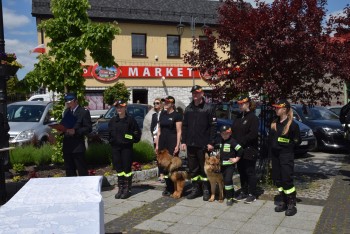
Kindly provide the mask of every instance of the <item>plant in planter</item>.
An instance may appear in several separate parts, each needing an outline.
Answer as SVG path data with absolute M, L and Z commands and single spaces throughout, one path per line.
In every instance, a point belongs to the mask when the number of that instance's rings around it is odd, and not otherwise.
M 18 70 L 18 69 L 23 67 L 23 65 L 18 62 L 15 53 L 7 53 L 1 52 L 0 55 L 0 75 L 5 76 L 14 76 Z

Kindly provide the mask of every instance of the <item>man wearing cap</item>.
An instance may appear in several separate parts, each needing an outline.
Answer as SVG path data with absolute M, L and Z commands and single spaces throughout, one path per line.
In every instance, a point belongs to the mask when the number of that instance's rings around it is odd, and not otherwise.
M 201 86 L 195 84 L 191 90 L 193 100 L 185 109 L 182 129 L 181 150 L 187 150 L 189 173 L 192 182 L 193 188 L 191 192 L 187 197 L 189 199 L 193 199 L 202 195 L 203 193 L 203 200 L 208 201 L 210 197 L 210 185 L 207 177 L 204 171 L 205 153 L 207 151 L 212 151 L 215 143 L 216 129 L 216 120 L 215 111 L 209 104 L 205 103 L 203 90 Z
M 139 142 L 141 137 L 141 132 L 139 127 L 135 119 L 127 114 L 127 104 L 125 100 L 118 100 L 113 104 L 116 108 L 116 115 L 112 117 L 108 124 L 109 136 L 109 141 L 112 147 L 112 163 L 116 170 L 118 178 L 118 191 L 114 198 L 119 199 L 125 199 L 131 196 L 132 177 L 132 172 L 131 168 L 133 160 L 133 144 Z
M 275 212 L 281 212 L 285 211 L 285 216 L 292 216 L 297 213 L 296 204 L 296 190 L 293 182 L 294 164 L 294 148 L 301 143 L 299 126 L 293 120 L 293 112 L 288 101 L 284 100 L 281 100 L 272 106 L 275 108 L 277 118 L 272 123 L 269 138 L 269 150 L 272 161 L 272 177 L 282 198 L 282 202 L 275 207 Z
M 87 164 L 85 158 L 85 138 L 92 130 L 92 126 L 91 117 L 89 111 L 78 104 L 77 97 L 75 93 L 67 93 L 64 97 L 67 109 L 64 112 L 62 121 L 66 121 L 65 125 L 67 128 L 64 133 L 63 144 L 63 152 L 64 164 L 66 172 L 66 176 L 70 177 L 79 175 L 80 176 L 88 176 L 88 171 Z
M 248 95 L 243 95 L 239 97 L 237 102 L 239 106 L 240 113 L 234 121 L 232 126 L 233 132 L 232 137 L 237 140 L 239 144 L 243 147 L 244 153 L 241 159 L 237 164 L 237 168 L 240 176 L 241 190 L 240 194 L 234 199 L 238 201 L 243 201 L 248 204 L 256 201 L 256 187 L 257 181 L 255 168 L 258 151 L 258 135 L 259 121 L 257 117 L 254 112 L 256 107 L 255 104 Z M 255 155 L 248 152 L 256 152 Z

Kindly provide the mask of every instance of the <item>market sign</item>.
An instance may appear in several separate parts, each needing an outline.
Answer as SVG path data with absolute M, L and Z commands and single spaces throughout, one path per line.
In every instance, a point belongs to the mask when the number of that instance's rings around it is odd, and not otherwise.
M 97 65 L 91 66 L 84 66 L 83 70 L 84 72 L 83 76 L 87 78 L 89 77 L 93 77 L 101 81 L 110 81 L 115 80 L 119 78 L 130 79 L 134 78 L 141 79 L 163 78 L 180 79 L 185 79 L 200 78 L 199 72 L 197 71 L 192 72 L 192 67 L 177 67 L 155 66 L 121 66 L 117 68 L 115 66 L 108 68 L 104 68 Z

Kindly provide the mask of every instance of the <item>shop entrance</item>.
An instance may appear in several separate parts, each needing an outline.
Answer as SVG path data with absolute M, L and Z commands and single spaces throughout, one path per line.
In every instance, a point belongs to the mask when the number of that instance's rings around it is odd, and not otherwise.
M 148 104 L 148 90 L 146 89 L 133 89 L 132 93 L 132 97 L 133 103 L 137 103 Z

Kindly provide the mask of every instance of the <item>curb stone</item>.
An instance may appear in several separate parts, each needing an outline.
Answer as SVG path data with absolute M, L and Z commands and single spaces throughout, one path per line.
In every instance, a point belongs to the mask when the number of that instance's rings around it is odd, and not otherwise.
M 133 172 L 133 177 L 132 182 L 135 183 L 142 181 L 149 180 L 149 179 L 157 177 L 158 173 L 158 167 L 146 170 L 138 171 Z M 107 181 L 105 181 L 105 184 L 109 183 L 108 187 L 109 186 L 112 186 L 117 185 L 117 176 L 118 175 L 115 174 L 105 177 Z

